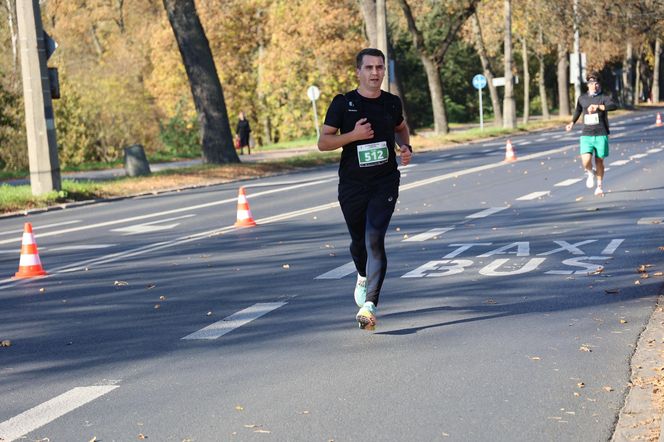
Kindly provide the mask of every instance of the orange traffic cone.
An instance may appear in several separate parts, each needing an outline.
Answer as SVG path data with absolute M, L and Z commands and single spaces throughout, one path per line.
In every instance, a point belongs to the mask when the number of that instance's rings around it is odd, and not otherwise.
M 508 162 L 516 161 L 517 159 L 511 140 L 508 139 L 506 145 L 505 161 Z
M 251 213 L 247 199 L 245 193 L 244 187 L 240 187 L 239 192 L 237 206 L 237 219 L 234 227 L 252 227 L 257 225 L 253 218 Z
M 660 127 L 664 125 L 662 122 L 662 119 L 660 113 L 658 112 L 656 117 L 656 121 L 655 125 L 658 127 Z
M 17 274 L 16 272 L 13 278 L 29 278 L 46 275 L 48 274 L 42 267 L 32 229 L 31 223 L 25 223 L 24 227 L 24 231 L 22 239 L 22 243 L 19 267 Z

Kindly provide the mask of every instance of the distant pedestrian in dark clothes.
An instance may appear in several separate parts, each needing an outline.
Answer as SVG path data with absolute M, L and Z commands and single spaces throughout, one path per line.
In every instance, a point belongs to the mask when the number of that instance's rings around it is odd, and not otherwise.
M 249 122 L 246 118 L 244 112 L 241 111 L 239 114 L 239 120 L 236 127 L 236 146 L 239 144 L 240 153 L 243 154 L 243 148 L 246 146 L 248 150 L 248 154 L 251 154 L 249 141 L 250 137 L 251 128 Z M 239 139 L 239 143 L 237 142 Z

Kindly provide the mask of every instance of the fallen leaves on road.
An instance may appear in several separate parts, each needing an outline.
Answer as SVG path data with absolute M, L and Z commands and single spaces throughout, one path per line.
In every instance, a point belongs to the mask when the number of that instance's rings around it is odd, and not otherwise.
M 243 411 L 244 409 L 244 407 L 240 405 L 236 405 L 235 408 L 235 410 L 239 411 Z
M 156 287 L 156 284 L 148 284 L 146 287 L 147 290 L 152 289 Z
M 622 324 L 626 324 L 628 321 L 624 319 L 620 319 L 619 323 L 620 322 Z
M 160 304 L 155 304 L 154 307 L 154 309 L 159 309 L 160 308 Z
M 579 351 L 588 352 L 592 352 L 592 349 L 587 345 L 585 344 L 580 346 Z
M 162 295 L 158 298 L 163 301 L 167 299 L 166 298 L 164 295 Z
M 539 361 L 542 359 L 538 356 L 532 356 L 534 357 L 530 357 L 531 360 L 535 361 Z
M 127 286 L 129 285 L 128 282 L 119 280 L 115 280 L 117 281 L 114 281 L 114 286 Z
M 660 271 L 661 272 L 657 272 L 653 273 L 653 276 L 658 277 L 660 277 L 664 275 L 664 273 Z
M 139 439 L 143 440 L 148 438 L 147 436 L 142 433 L 139 433 L 138 438 Z
M 290 265 L 288 264 L 283 264 L 282 267 L 284 269 L 289 269 L 290 267 Z
M 660 246 L 659 245 L 658 250 L 663 251 L 664 251 L 664 246 Z
M 41 293 L 43 293 L 47 290 L 46 289 L 42 287 L 42 288 L 39 289 L 40 294 Z
M 610 386 L 604 386 L 603 389 L 604 390 L 607 392 L 612 392 L 613 390 L 614 389 Z
M 97 442 L 97 439 L 95 435 L 89 442 Z
M 595 270 L 587 273 L 589 275 L 597 275 L 603 273 L 604 269 L 604 267 L 602 266 L 597 266 L 599 267 Z
M 11 340 L 2 340 L 0 343 L 0 347 L 10 347 L 12 345 Z
M 577 382 L 577 387 L 579 388 L 583 388 L 585 387 L 585 383 L 581 382 L 579 382 L 578 384 Z
M 605 289 L 605 293 L 608 294 L 618 294 L 620 293 L 620 289 L 614 288 L 610 289 Z
M 651 264 L 642 264 L 636 269 L 637 273 L 647 273 L 647 268 L 653 267 L 653 265 Z
M 485 299 L 485 304 L 497 304 L 497 301 L 493 300 L 495 299 L 489 298 L 486 301 Z

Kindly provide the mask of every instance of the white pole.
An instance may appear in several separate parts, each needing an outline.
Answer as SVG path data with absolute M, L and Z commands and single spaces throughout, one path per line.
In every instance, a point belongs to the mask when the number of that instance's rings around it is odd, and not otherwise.
M 480 117 L 480 128 L 482 132 L 483 130 L 483 115 L 482 96 L 482 88 L 480 88 L 479 90 L 478 88 L 479 97 Z
M 315 105 L 315 100 L 312 100 L 313 109 L 314 115 L 314 119 L 316 131 L 317 138 L 320 138 L 320 132 L 318 120 L 316 104 Z

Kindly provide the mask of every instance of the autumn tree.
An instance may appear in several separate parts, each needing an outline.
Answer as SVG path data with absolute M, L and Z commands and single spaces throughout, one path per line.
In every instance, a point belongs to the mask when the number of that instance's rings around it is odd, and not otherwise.
M 426 72 L 432 104 L 434 125 L 434 132 L 446 134 L 449 130 L 444 98 L 444 89 L 440 71 L 447 53 L 451 45 L 457 38 L 460 29 L 464 23 L 475 11 L 478 0 L 467 0 L 463 2 L 442 2 L 434 4 L 417 3 L 418 9 L 415 14 L 407 0 L 398 0 L 407 22 L 408 28 L 412 38 L 415 51 L 417 52 Z M 419 25 L 416 17 L 420 19 Z M 414 4 L 413 0 L 409 1 Z
M 239 162 L 239 158 L 233 147 L 232 138 L 221 84 L 217 72 L 208 41 L 198 16 L 193 0 L 163 0 L 164 5 L 180 51 L 188 77 L 192 94 L 198 115 L 201 134 L 203 161 L 210 163 L 222 163 Z
M 472 26 L 469 32 L 471 35 L 470 39 L 473 43 L 480 58 L 483 70 L 483 73 L 487 80 L 487 86 L 489 90 L 492 106 L 494 113 L 494 124 L 499 127 L 503 126 L 502 112 L 499 95 L 497 89 L 493 81 L 496 76 L 492 58 L 488 52 L 482 32 L 481 24 L 479 19 L 478 12 L 471 16 L 470 21 Z

